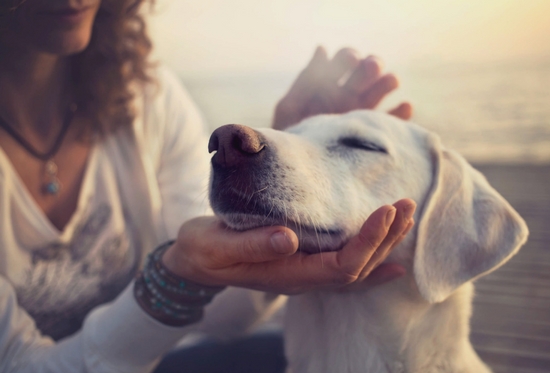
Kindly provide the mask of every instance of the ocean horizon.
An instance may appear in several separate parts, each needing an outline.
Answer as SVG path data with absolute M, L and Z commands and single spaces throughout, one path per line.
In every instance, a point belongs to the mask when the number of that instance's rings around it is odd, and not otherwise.
M 412 121 L 440 135 L 445 145 L 460 152 L 472 163 L 537 164 L 550 164 L 550 59 L 533 59 L 502 63 L 444 64 L 393 70 L 401 80 L 401 87 L 382 104 L 379 110 L 386 110 L 405 99 L 414 105 L 414 115 Z M 266 127 L 270 125 L 274 107 L 277 101 L 287 91 L 298 72 L 258 72 L 247 74 L 215 74 L 196 76 L 181 76 L 182 80 L 202 111 L 211 130 L 228 123 L 237 123 L 255 127 Z

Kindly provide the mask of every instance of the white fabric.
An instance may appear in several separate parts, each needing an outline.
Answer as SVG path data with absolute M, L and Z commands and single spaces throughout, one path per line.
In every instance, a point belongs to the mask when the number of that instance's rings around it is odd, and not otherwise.
M 13 169 L 6 155 L 0 150 L 0 372 L 72 372 L 146 372 L 152 369 L 156 361 L 191 329 L 219 331 L 221 323 L 236 321 L 245 329 L 263 309 L 245 290 L 233 289 L 229 291 L 244 297 L 229 315 L 217 316 L 225 309 L 221 300 L 232 298 L 225 295 L 209 307 L 204 323 L 192 327 L 174 328 L 160 324 L 143 312 L 133 298 L 131 279 L 141 264 L 145 254 L 161 242 L 175 237 L 178 228 L 187 219 L 207 212 L 207 182 L 209 171 L 207 140 L 199 113 L 174 76 L 159 68 L 158 84 L 139 89 L 136 105 L 138 115 L 133 129 L 120 132 L 95 146 L 90 155 L 76 211 L 63 232 L 57 230 L 38 207 Z M 58 343 L 40 334 L 29 312 L 44 329 L 56 330 L 84 316 L 93 307 L 81 330 Z M 111 303 L 100 307 L 95 306 L 113 298 L 125 288 L 122 294 Z M 47 323 L 57 318 L 53 326 Z

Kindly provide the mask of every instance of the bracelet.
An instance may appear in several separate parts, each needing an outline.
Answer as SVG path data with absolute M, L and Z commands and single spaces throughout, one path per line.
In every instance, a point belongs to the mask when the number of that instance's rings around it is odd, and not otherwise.
M 176 241 L 168 241 L 160 246 L 148 255 L 142 271 L 137 275 L 134 287 L 134 295 L 139 305 L 150 315 L 162 323 L 171 326 L 184 326 L 198 321 L 202 318 L 204 306 L 210 302 L 216 294 L 226 287 L 215 287 L 198 284 L 178 276 L 171 272 L 162 262 L 163 253 Z
M 226 287 L 214 287 L 197 284 L 189 280 L 180 277 L 172 273 L 169 269 L 165 267 L 161 260 L 164 253 L 175 241 L 170 241 L 162 245 L 149 255 L 147 265 L 151 265 L 151 274 L 158 286 L 159 286 L 167 291 L 182 295 L 201 298 L 206 297 L 211 297 L 215 295 Z

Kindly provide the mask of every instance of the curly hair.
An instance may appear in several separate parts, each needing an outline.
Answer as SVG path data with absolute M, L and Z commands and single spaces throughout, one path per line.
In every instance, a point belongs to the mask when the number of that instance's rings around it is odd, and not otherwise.
M 121 128 L 130 126 L 134 120 L 135 114 L 132 104 L 134 96 L 132 92 L 132 83 L 151 83 L 152 79 L 148 72 L 148 56 L 152 48 L 152 43 L 147 34 L 145 20 L 139 9 L 145 3 L 153 4 L 155 0 L 102 0 L 94 22 L 90 43 L 83 51 L 72 56 L 73 77 L 75 92 L 75 99 L 79 112 L 90 120 L 85 122 L 87 127 L 82 129 L 82 136 L 89 139 L 91 135 L 105 136 Z M 15 11 L 25 0 L 0 1 L 0 15 Z

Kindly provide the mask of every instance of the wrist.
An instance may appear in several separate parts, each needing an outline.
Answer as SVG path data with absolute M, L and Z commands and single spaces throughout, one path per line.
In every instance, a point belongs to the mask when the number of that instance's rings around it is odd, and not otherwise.
M 174 240 L 169 247 L 165 250 L 161 257 L 161 261 L 162 265 L 166 267 L 169 271 L 173 273 L 180 274 L 180 270 L 181 266 L 179 265 L 180 261 L 178 250 L 176 246 L 176 242 Z
M 154 319 L 165 325 L 176 327 L 181 327 L 192 324 L 201 320 L 203 313 L 203 306 L 196 307 L 193 311 L 189 310 L 184 317 L 174 317 L 174 311 L 168 311 L 168 309 L 164 307 L 162 301 L 149 291 L 143 277 L 137 277 L 134 286 L 134 296 L 141 309 Z
M 209 303 L 218 292 L 222 291 L 225 287 L 210 287 L 197 284 L 175 274 L 163 264 L 164 255 L 173 242 L 168 242 L 160 246 L 149 255 L 141 273 L 137 276 L 134 286 L 134 295 L 141 308 L 147 313 L 161 323 L 172 326 L 184 326 L 199 321 L 202 317 L 204 306 Z

